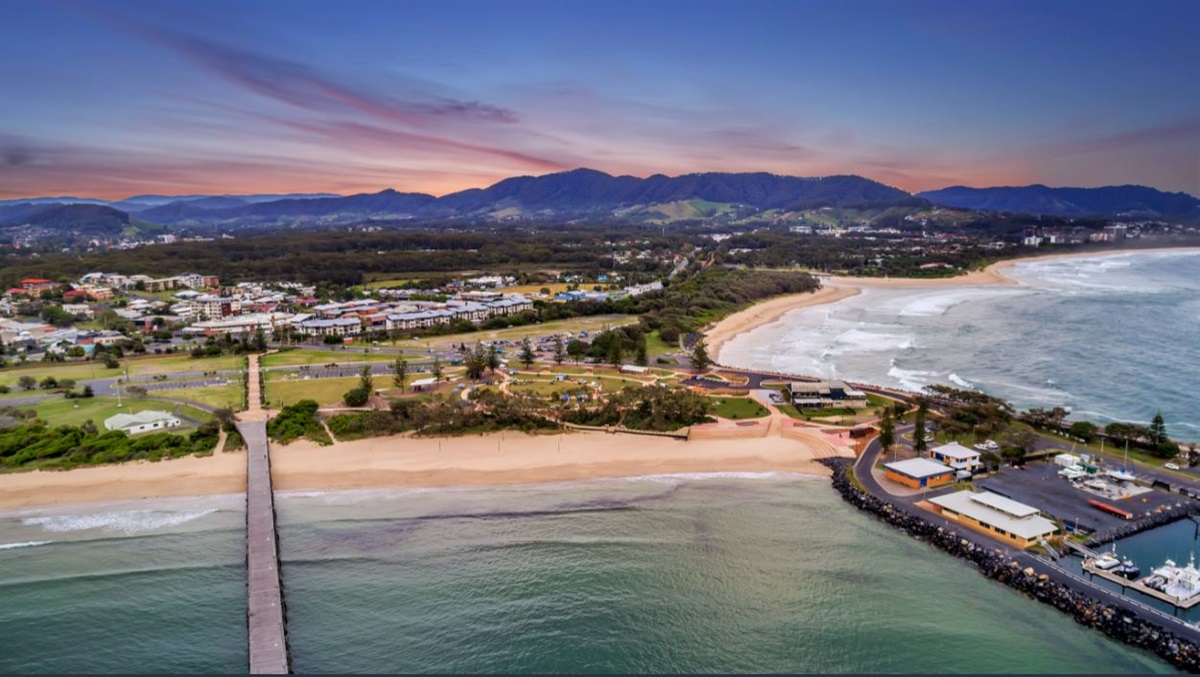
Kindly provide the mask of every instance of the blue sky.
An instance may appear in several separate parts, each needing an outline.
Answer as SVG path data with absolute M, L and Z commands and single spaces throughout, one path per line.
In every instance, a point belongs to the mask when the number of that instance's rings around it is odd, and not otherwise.
M 388 188 L 441 194 L 522 174 L 540 174 L 582 166 L 635 175 L 705 171 L 765 171 L 797 175 L 860 174 L 913 191 L 953 185 L 1103 185 L 1135 183 L 1200 194 L 1200 2 L 434 2 L 111 2 L 6 0 L 0 4 L 0 197 L 59 194 L 117 197 L 138 193 L 363 192 Z

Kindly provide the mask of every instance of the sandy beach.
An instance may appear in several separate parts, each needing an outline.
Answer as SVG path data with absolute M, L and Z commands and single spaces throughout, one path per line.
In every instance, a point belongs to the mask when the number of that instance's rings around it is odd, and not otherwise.
M 828 470 L 813 460 L 813 454 L 804 443 L 781 437 L 741 440 L 706 440 L 680 441 L 668 438 L 590 433 L 531 436 L 515 431 L 481 436 L 450 438 L 373 438 L 322 447 L 304 440 L 287 446 L 271 445 L 272 473 L 276 491 L 527 484 L 675 473 L 750 472 L 785 472 L 829 476 Z M 54 472 L 13 473 L 0 475 L 0 511 L 128 499 L 237 493 L 245 490 L 245 454 L 237 453 L 150 463 L 146 462 Z
M 815 293 L 790 295 L 769 300 L 725 318 L 706 331 L 709 352 L 720 363 L 720 348 L 736 336 L 779 321 L 786 314 L 797 310 L 836 302 L 859 294 L 864 288 L 890 288 L 951 287 L 989 285 L 1021 285 L 1018 281 L 1006 276 L 1004 272 L 1019 263 L 1074 258 L 1086 258 L 1129 253 L 1187 251 L 1191 248 L 1142 248 L 1051 254 L 998 261 L 980 270 L 949 278 L 877 278 L 830 276 L 820 276 L 824 286 Z

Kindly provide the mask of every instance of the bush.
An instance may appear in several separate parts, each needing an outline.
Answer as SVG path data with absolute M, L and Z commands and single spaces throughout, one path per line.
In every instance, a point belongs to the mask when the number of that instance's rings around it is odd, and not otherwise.
M 364 406 L 368 401 L 370 392 L 366 389 L 361 387 L 357 387 L 346 392 L 343 397 L 344 401 L 347 406 L 356 407 Z

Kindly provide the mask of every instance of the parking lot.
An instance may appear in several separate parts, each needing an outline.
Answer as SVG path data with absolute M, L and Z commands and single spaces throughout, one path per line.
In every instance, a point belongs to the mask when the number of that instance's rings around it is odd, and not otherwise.
M 1123 500 L 1105 498 L 1076 488 L 1064 478 L 1058 476 L 1059 467 L 1048 461 L 1028 463 L 1025 470 L 1006 468 L 995 474 L 975 482 L 978 486 L 1034 507 L 1073 526 L 1077 520 L 1080 528 L 1089 531 L 1112 528 L 1130 524 L 1121 517 L 1104 512 L 1088 504 L 1088 500 L 1095 499 L 1134 514 L 1136 518 L 1152 513 L 1161 506 L 1173 505 L 1187 499 L 1158 489 Z

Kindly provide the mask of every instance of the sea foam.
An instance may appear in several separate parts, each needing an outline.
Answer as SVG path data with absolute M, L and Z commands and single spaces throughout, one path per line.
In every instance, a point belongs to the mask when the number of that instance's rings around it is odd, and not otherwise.
M 177 512 L 145 511 L 125 511 L 76 515 L 62 515 L 24 518 L 21 523 L 26 526 L 40 526 L 44 531 L 60 533 L 98 529 L 113 533 L 121 533 L 129 535 L 179 526 L 217 512 L 216 508 L 205 510 Z
M 31 541 L 25 542 L 4 544 L 0 544 L 0 550 L 6 550 L 31 547 L 45 545 L 51 543 L 51 541 Z

